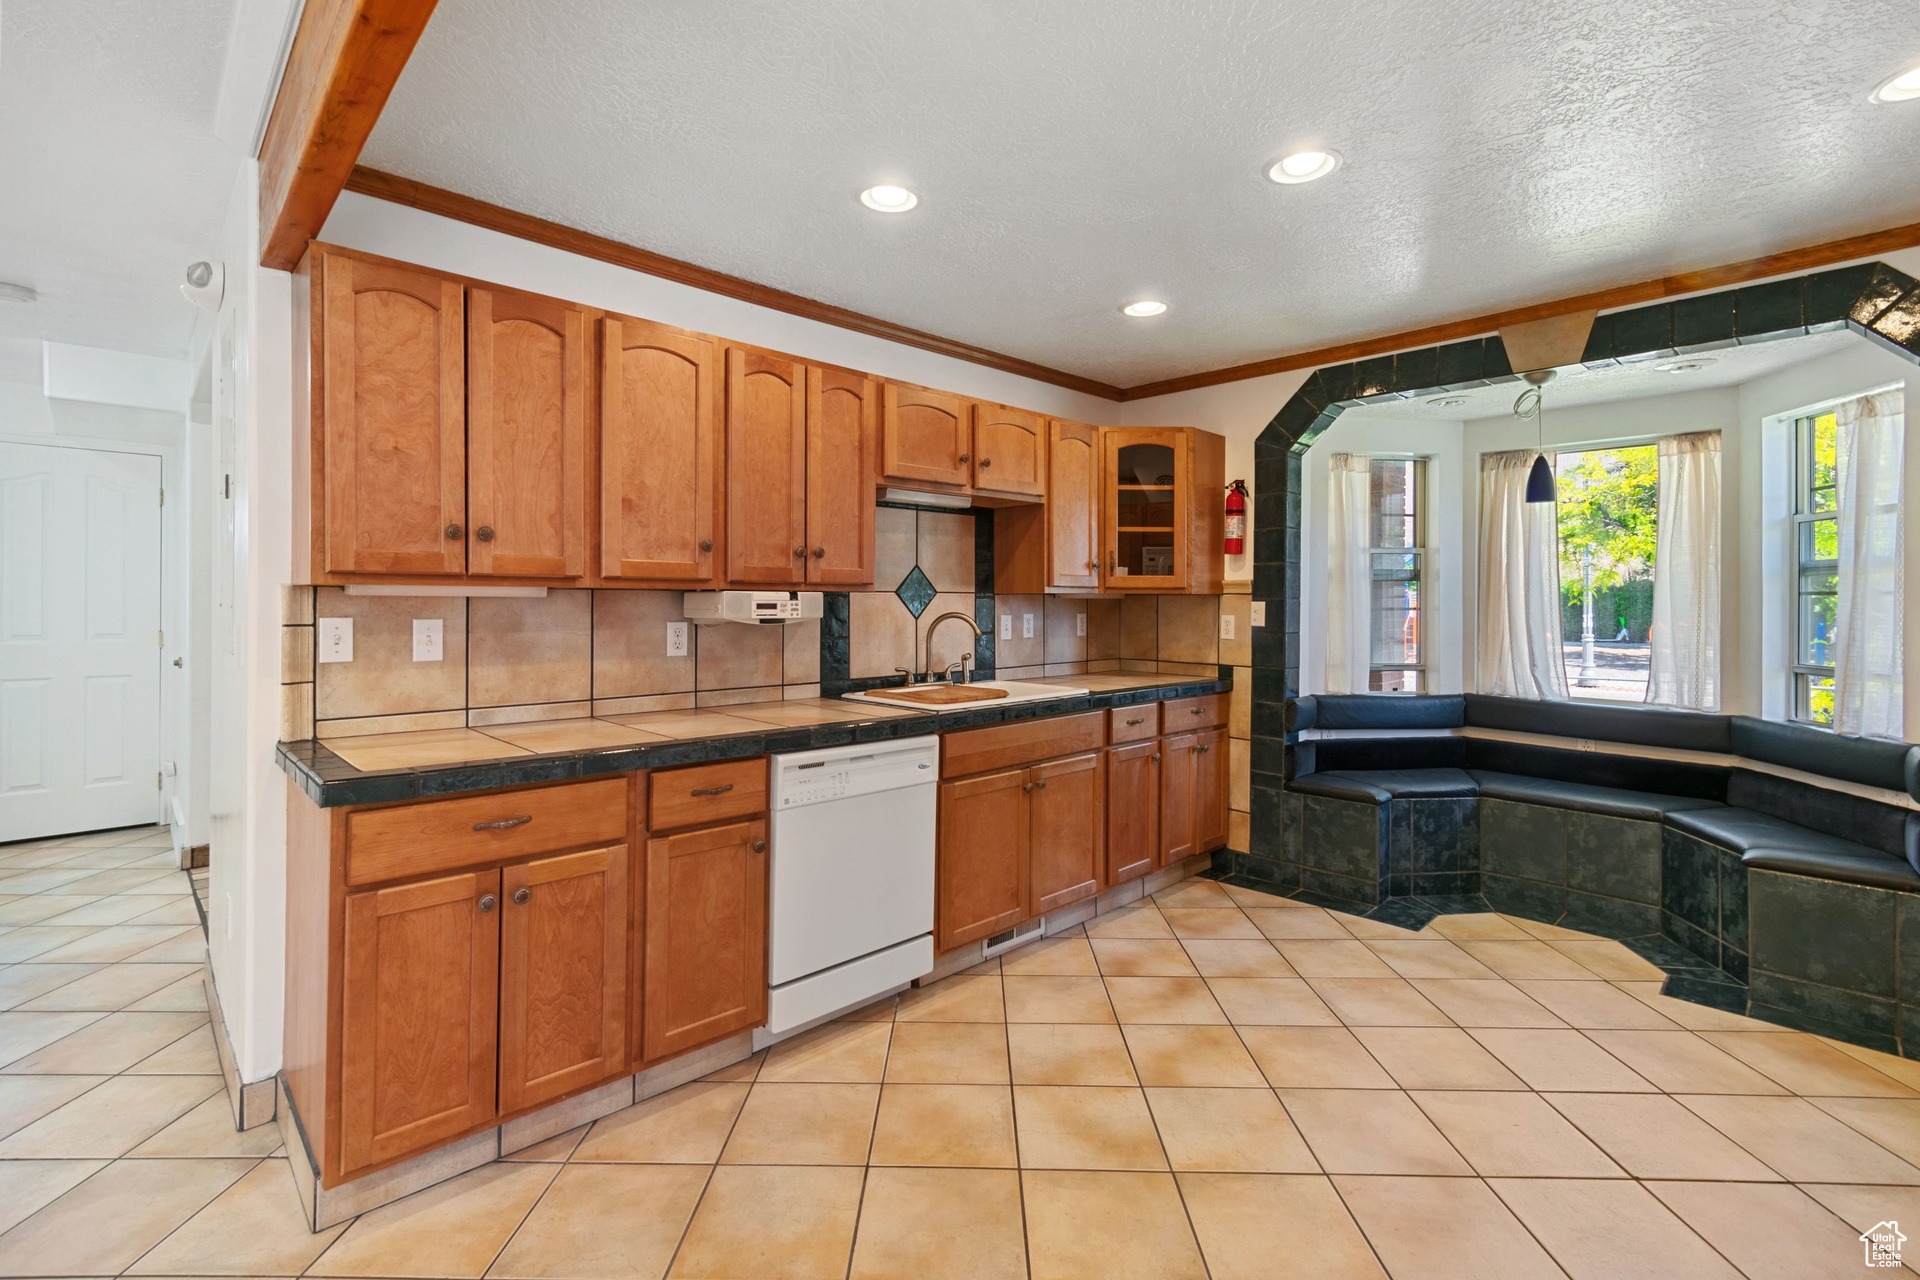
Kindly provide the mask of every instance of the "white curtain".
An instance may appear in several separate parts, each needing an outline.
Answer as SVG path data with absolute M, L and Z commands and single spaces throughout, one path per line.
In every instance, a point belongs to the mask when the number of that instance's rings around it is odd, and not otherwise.
M 1331 478 L 1329 512 L 1325 690 L 1329 693 L 1363 693 L 1369 690 L 1371 665 L 1371 599 L 1370 458 L 1338 452 L 1328 458 Z
M 1838 732 L 1904 739 L 1903 690 L 1903 552 L 1902 481 L 1904 450 L 1904 393 L 1897 390 L 1848 400 L 1835 408 L 1838 426 L 1839 575 L 1836 632 L 1834 727 Z
M 1663 438 L 1658 443 L 1658 494 L 1654 597 L 1650 633 L 1650 674 L 1645 699 L 1647 703 L 1709 711 L 1719 710 L 1720 636 L 1720 556 L 1722 445 L 1720 432 L 1703 432 Z
M 1557 502 L 1530 504 L 1524 500 L 1527 482 L 1537 449 L 1483 455 L 1481 467 L 1479 562 L 1479 603 L 1476 662 L 1477 688 L 1483 693 L 1539 699 L 1567 699 L 1568 689 L 1562 651 Z

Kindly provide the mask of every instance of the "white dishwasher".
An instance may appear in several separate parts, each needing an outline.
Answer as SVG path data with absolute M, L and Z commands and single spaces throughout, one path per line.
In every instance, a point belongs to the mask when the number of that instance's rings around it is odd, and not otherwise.
M 939 738 L 925 736 L 772 756 L 772 766 L 768 1021 L 754 1036 L 757 1048 L 899 989 L 933 969 L 936 816 Z

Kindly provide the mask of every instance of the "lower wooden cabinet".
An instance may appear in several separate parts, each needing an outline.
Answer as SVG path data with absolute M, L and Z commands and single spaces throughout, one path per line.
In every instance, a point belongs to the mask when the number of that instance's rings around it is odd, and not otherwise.
M 1027 770 L 1028 840 L 1028 876 L 1027 915 L 1041 915 L 1097 895 L 1102 885 L 1105 815 L 1105 781 L 1102 752 L 1096 751 L 1036 766 Z
M 758 1025 L 765 1018 L 768 867 L 766 822 L 755 820 L 689 831 L 650 840 L 647 845 L 642 1060 L 652 1062 Z
M 512 1113 L 588 1086 L 621 1071 L 626 1063 L 628 884 L 629 849 L 623 845 L 506 866 L 501 873 L 499 1100 L 502 1113 Z
M 1195 804 L 1193 766 L 1197 735 L 1181 734 L 1161 739 L 1161 836 L 1157 859 L 1157 866 L 1171 865 L 1196 853 L 1194 833 Z
M 496 1045 L 500 923 L 500 872 L 491 870 L 346 895 L 345 903 L 340 1076 L 340 1174 L 345 1175 L 432 1145 L 481 1125 L 496 1115 Z
M 1225 846 L 1227 840 L 1228 734 L 1225 728 L 1214 728 L 1196 735 L 1193 762 L 1193 818 L 1195 837 L 1195 852 L 1206 852 Z
M 1106 877 L 1108 885 L 1116 885 L 1143 875 L 1154 868 L 1160 847 L 1161 745 L 1157 738 L 1107 749 L 1107 824 Z
M 941 783 L 939 805 L 936 947 L 941 951 L 1004 931 L 1026 918 L 1028 857 L 1027 769 L 1014 769 Z

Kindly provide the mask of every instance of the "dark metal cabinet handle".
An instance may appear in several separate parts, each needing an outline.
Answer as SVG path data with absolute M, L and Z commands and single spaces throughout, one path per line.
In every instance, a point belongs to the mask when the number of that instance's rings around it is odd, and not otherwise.
M 474 822 L 472 829 L 476 831 L 510 829 L 530 823 L 533 819 L 533 815 L 523 815 L 517 817 L 486 822 Z
M 752 851 L 757 854 L 766 852 L 766 841 L 763 839 L 756 839 L 752 844 Z
M 1200 715 L 1204 714 L 1204 709 L 1200 708 L 1189 708 L 1189 714 L 1194 715 Z
M 1087 562 L 1087 569 L 1092 570 L 1097 570 L 1098 566 L 1097 560 L 1091 560 Z
M 1023 793 L 1031 793 L 1034 789 L 1034 784 L 1030 782 L 1023 784 Z
M 1144 718 L 1130 718 L 1125 721 L 1126 724 L 1130 726 L 1144 723 Z
M 485 894 L 478 901 L 478 909 L 484 913 L 493 911 L 497 905 L 497 897 L 492 894 Z
M 531 895 L 530 888 L 524 886 L 515 890 L 510 899 L 517 905 L 524 905 L 530 901 Z
M 958 458 L 959 463 L 966 463 L 970 461 L 970 453 L 961 453 Z
M 734 789 L 734 785 L 730 783 L 715 787 L 692 789 L 689 795 L 696 796 L 710 796 L 724 794 Z
M 814 548 L 813 555 L 817 559 L 824 558 L 826 553 L 823 546 Z
M 804 546 L 801 546 L 794 548 L 794 555 L 798 558 L 804 558 L 806 554 L 806 550 Z
M 1210 745 L 1201 745 L 1196 748 L 1197 753 L 1203 754 L 1208 752 L 1210 749 Z
M 449 540 L 455 540 L 460 539 L 465 534 L 462 526 L 458 524 L 448 524 L 445 529 L 445 537 Z
M 700 552 L 706 553 L 711 552 L 714 547 L 712 539 L 702 539 L 699 545 Z
M 982 469 L 988 469 L 991 465 L 991 458 L 982 458 L 979 463 L 979 467 Z
M 1038 788 L 1042 790 L 1046 789 L 1048 784 L 1045 778 L 1038 780 L 1037 784 Z
M 490 542 L 494 540 L 495 534 L 494 530 L 489 526 L 482 526 L 476 532 L 477 539 L 482 542 Z
M 1161 754 L 1156 752 L 1151 757 L 1152 762 L 1158 763 L 1161 762 L 1162 758 Z

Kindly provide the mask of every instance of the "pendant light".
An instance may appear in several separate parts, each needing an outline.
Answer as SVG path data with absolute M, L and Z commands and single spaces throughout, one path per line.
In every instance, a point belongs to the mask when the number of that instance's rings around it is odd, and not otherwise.
M 1523 420 L 1530 418 L 1536 420 L 1538 453 L 1529 474 L 1525 496 L 1526 503 L 1551 503 L 1557 500 L 1557 489 L 1553 471 L 1544 454 L 1544 385 L 1556 375 L 1553 369 L 1526 372 L 1523 376 L 1530 385 L 1515 401 L 1512 413 Z

